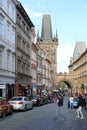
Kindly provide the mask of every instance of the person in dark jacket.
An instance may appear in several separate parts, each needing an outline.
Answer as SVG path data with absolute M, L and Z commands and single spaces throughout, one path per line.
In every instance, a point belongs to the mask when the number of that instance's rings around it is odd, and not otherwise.
M 63 105 L 63 100 L 64 100 L 62 95 L 58 95 L 57 98 L 57 102 L 58 108 L 57 106 L 56 117 L 58 114 L 58 118 L 62 118 L 65 119 L 65 118 L 62 111 Z
M 59 107 L 63 106 L 63 96 L 59 95 L 58 100 L 58 105 Z
M 81 94 L 80 94 L 78 98 L 78 103 L 77 114 L 77 118 L 84 119 L 82 111 L 83 103 L 83 98 Z

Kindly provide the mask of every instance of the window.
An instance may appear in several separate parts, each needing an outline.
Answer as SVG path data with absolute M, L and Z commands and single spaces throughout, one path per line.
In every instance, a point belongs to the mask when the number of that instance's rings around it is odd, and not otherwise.
M 21 72 L 21 62 L 18 58 L 17 65 L 17 71 L 20 72 Z
M 20 18 L 19 14 L 17 14 L 17 21 L 21 26 L 21 16 Z
M 12 33 L 11 40 L 14 45 L 15 43 L 15 30 L 16 29 L 12 28 Z
M 10 54 L 7 50 L 7 68 L 9 71 L 10 59 Z
M 13 5 L 12 8 L 12 19 L 15 20 L 15 9 Z
M 24 38 L 22 44 L 22 49 L 25 51 L 26 42 Z
M 25 24 L 23 20 L 22 23 L 22 28 L 25 32 Z
M 10 8 L 10 4 L 9 0 L 7 0 L 7 12 L 9 15 Z
M 16 55 L 12 54 L 12 71 L 15 71 L 15 56 Z
M 28 65 L 26 65 L 25 68 L 25 74 L 28 74 Z
M 2 67 L 2 58 L 3 60 L 2 55 L 3 53 L 1 49 L 0 51 L 0 67 Z
M 0 18 L 0 35 L 3 36 L 3 18 Z
M 22 41 L 21 36 L 19 33 L 17 36 L 17 46 L 21 48 L 21 39 Z
M 22 63 L 22 73 L 25 73 L 25 65 L 26 67 L 25 63 Z
M 10 25 L 7 21 L 7 29 L 6 36 L 8 41 L 10 41 Z

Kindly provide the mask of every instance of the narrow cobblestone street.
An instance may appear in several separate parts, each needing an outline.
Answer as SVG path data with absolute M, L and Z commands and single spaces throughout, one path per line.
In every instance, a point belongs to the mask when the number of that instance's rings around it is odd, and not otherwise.
M 67 104 L 67 96 L 64 100 L 64 104 L 62 114 L 64 115 L 65 119 L 61 118 L 63 117 L 54 116 L 56 115 L 57 105 L 56 103 L 53 103 L 41 106 L 42 107 L 36 107 L 32 110 L 30 110 L 26 112 L 16 112 L 12 114 L 14 115 L 6 116 L 5 119 L 1 120 L 0 121 L 0 130 L 87 130 L 87 113 L 84 108 L 83 110 L 84 118 L 83 120 L 79 119 L 76 118 L 76 109 L 72 110 L 68 109 Z

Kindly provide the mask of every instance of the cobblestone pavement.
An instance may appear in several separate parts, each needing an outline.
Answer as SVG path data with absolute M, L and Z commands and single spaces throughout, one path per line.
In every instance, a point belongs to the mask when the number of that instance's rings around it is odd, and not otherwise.
M 0 130 L 87 130 L 87 113 L 84 108 L 83 110 L 84 118 L 83 120 L 79 119 L 76 118 L 76 109 L 72 110 L 68 109 L 67 102 L 67 96 L 64 100 L 64 104 L 61 115 L 62 115 L 61 117 L 58 113 L 58 115 L 56 115 L 57 105 L 56 103 L 48 104 L 40 107 L 36 107 L 32 110 L 30 110 L 26 112 L 18 112 L 12 114 L 14 115 L 6 116 L 5 119 L 1 120 L 0 121 Z M 62 117 L 64 116 L 65 118 Z
M 67 97 L 64 102 L 64 103 L 63 111 L 62 112 L 65 118 L 65 119 L 61 117 L 61 118 L 57 116 L 54 117 L 54 120 L 55 124 L 53 128 L 53 130 L 57 130 L 57 128 L 60 130 L 87 130 L 87 112 L 83 107 L 82 111 L 84 116 L 84 119 L 80 119 L 76 118 L 76 109 L 72 110 L 68 109 L 67 102 Z

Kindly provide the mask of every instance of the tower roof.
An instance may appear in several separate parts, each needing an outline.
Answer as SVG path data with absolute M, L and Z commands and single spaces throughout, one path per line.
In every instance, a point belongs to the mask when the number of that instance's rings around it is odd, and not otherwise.
M 86 43 L 82 41 L 77 41 L 75 47 L 73 57 L 74 62 L 84 51 L 85 53 L 86 47 Z
M 49 15 L 43 15 L 42 24 L 42 29 L 41 38 L 44 40 L 48 40 L 52 39 L 52 31 L 51 20 L 51 16 Z

